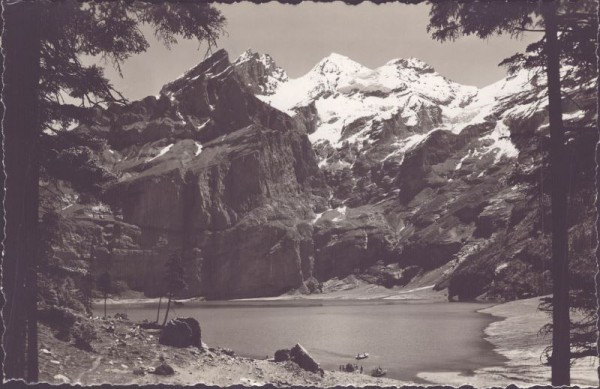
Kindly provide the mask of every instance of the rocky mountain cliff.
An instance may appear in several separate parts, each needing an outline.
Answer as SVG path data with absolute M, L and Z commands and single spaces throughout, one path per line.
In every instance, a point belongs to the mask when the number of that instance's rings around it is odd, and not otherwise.
M 550 287 L 546 275 L 549 270 L 548 133 L 544 77 L 525 70 L 482 89 L 450 82 L 418 59 L 395 59 L 376 69 L 369 69 L 341 55 L 331 54 L 302 77 L 291 80 L 269 55 L 247 51 L 232 63 L 222 50 L 163 87 L 159 95 L 97 112 L 94 123 L 72 130 L 104 140 L 94 154 L 95 161 L 115 177 L 98 198 L 84 198 L 68 180 L 42 182 L 47 198 L 61 218 L 63 237 L 53 254 L 96 272 L 104 266 L 129 287 L 151 296 L 159 294 L 164 265 L 171 251 L 182 250 L 189 288 L 185 294 L 221 298 L 272 296 L 293 290 L 317 294 L 325 281 L 351 276 L 387 287 L 425 286 L 448 290 L 450 298 L 511 298 L 546 293 Z M 585 259 L 593 257 L 593 178 L 595 133 L 584 130 L 595 123 L 595 83 L 565 78 L 565 89 L 571 97 L 565 104 L 565 122 L 570 128 L 570 201 L 573 257 Z

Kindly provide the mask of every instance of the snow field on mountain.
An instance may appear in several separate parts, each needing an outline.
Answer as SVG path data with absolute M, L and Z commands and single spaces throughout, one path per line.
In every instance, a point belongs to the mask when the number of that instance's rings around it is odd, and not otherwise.
M 442 120 L 438 128 L 458 134 L 467 126 L 486 122 L 492 114 L 511 115 L 529 115 L 539 110 L 539 104 L 516 105 L 507 109 L 501 105 L 507 99 L 519 94 L 531 92 L 531 74 L 525 70 L 481 89 L 452 82 L 435 72 L 430 66 L 417 59 L 394 59 L 375 69 L 370 69 L 344 56 L 334 53 L 322 60 L 306 74 L 298 78 L 278 83 L 272 94 L 258 95 L 260 99 L 293 116 L 297 113 L 297 109 L 314 103 L 319 120 L 316 130 L 308 136 L 313 144 L 327 142 L 338 149 L 346 142 L 362 148 L 363 142 L 373 143 L 372 136 L 381 130 L 383 122 L 400 119 L 400 123 L 409 128 L 420 128 L 423 112 L 440 108 Z M 496 127 L 481 139 L 486 145 L 481 153 L 495 152 L 495 163 L 503 157 L 512 158 L 518 156 L 518 151 L 510 140 L 510 132 L 500 117 Z M 416 133 L 391 144 L 397 148 L 381 159 L 384 161 L 393 157 L 400 157 L 425 139 L 432 131 L 422 134 Z M 237 62 L 247 60 L 243 54 Z M 326 161 L 321 161 L 320 165 L 326 166 Z

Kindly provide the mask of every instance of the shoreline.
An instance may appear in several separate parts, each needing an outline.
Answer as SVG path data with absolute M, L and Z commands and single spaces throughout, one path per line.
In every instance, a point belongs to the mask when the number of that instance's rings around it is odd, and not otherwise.
M 258 305 L 275 306 L 333 305 L 354 305 L 358 307 L 362 304 L 386 305 L 391 304 L 409 304 L 450 303 L 445 299 L 426 299 L 422 298 L 410 299 L 404 297 L 400 299 L 383 299 L 379 296 L 373 296 L 369 299 L 353 300 L 352 296 L 346 295 L 342 299 L 338 293 L 337 298 L 329 299 L 329 294 L 314 295 L 320 299 L 313 298 L 309 299 L 285 298 L 252 299 L 217 301 L 200 301 L 196 299 L 188 299 L 189 304 L 181 308 L 195 309 L 195 307 L 209 307 L 213 305 L 232 307 L 245 307 Z M 479 350 L 466 363 L 467 369 L 465 373 L 487 366 L 493 366 L 504 358 L 495 349 L 494 345 L 485 338 L 483 333 L 484 329 L 499 318 L 493 315 L 477 312 L 484 308 L 490 308 L 495 303 L 487 302 L 464 302 L 471 307 L 465 309 L 470 312 L 481 317 L 472 340 L 478 344 Z M 159 299 L 122 299 L 111 307 L 112 312 L 121 308 L 126 308 L 128 303 L 146 303 L 138 306 L 144 309 L 156 303 Z M 395 376 L 390 378 L 403 380 L 411 379 L 423 385 L 430 384 L 429 380 L 421 379 L 417 376 L 418 370 L 409 376 Z M 249 358 L 256 358 L 254 354 L 244 354 L 243 352 L 238 355 Z M 405 296 L 414 293 L 414 288 L 404 292 Z M 416 292 L 427 291 L 431 288 L 418 288 Z M 454 302 L 455 305 L 461 305 L 461 302 Z M 213 344 L 221 345 L 219 342 Z
M 478 341 L 483 341 L 483 347 L 492 351 L 498 357 L 495 361 L 484 356 L 481 361 L 475 360 L 472 366 L 480 366 L 473 369 L 450 371 L 421 371 L 416 376 L 416 380 L 434 385 L 451 385 L 455 386 L 470 385 L 478 387 L 503 386 L 510 383 L 525 387 L 535 385 L 547 385 L 550 380 L 550 367 L 542 364 L 540 358 L 545 347 L 550 344 L 550 337 L 538 335 L 539 329 L 551 319 L 546 314 L 537 309 L 541 297 L 501 303 L 488 302 L 483 308 L 475 308 L 473 311 L 486 316 Z M 297 296 L 281 296 L 276 298 L 247 299 L 211 301 L 195 298 L 177 301 L 187 302 L 191 305 L 198 302 L 212 304 L 232 303 L 244 305 L 255 303 L 275 304 L 280 303 L 319 303 L 319 300 L 328 300 L 333 303 L 382 303 L 424 303 L 441 301 L 428 299 L 421 295 L 414 299 L 403 298 L 387 299 L 378 294 L 373 294 L 359 301 L 352 298 L 352 294 L 343 294 L 337 293 L 333 299 L 330 294 L 315 295 L 311 298 L 294 298 Z M 571 369 L 572 385 L 587 386 L 597 386 L 596 368 L 599 362 L 594 358 L 576 361 Z M 109 301 L 113 308 L 128 304 L 150 304 L 157 303 L 158 299 L 128 299 Z M 404 295 L 413 295 L 428 288 L 405 291 Z M 478 363 L 485 360 L 492 363 Z M 345 379 L 351 377 L 342 375 Z
M 551 343 L 550 337 L 538 336 L 539 329 L 551 319 L 537 308 L 541 297 L 507 302 L 487 302 L 488 306 L 473 310 L 488 317 L 479 340 L 485 342 L 483 346 L 492 350 L 499 359 L 483 367 L 478 367 L 473 370 L 441 371 L 423 371 L 416 375 L 418 379 L 432 384 L 457 386 L 472 385 L 477 387 L 504 386 L 508 383 L 513 383 L 519 386 L 546 385 L 550 382 L 550 367 L 542 364 L 540 358 L 545 347 Z M 285 295 L 276 297 L 206 301 L 202 298 L 193 298 L 177 301 L 190 304 L 244 304 L 303 304 L 319 304 L 321 299 L 333 303 L 414 303 L 451 302 L 440 298 L 444 293 L 436 293 L 432 296 L 431 287 L 421 287 L 404 290 L 387 290 L 385 294 L 376 288 L 370 287 L 373 292 L 356 299 L 354 294 L 364 292 L 362 286 L 354 289 L 311 295 Z M 572 385 L 587 386 L 597 386 L 597 371 L 598 361 L 594 357 L 575 361 L 571 369 Z M 128 298 L 117 300 L 107 300 L 107 306 L 116 307 L 131 305 L 142 305 L 158 304 L 158 298 Z M 94 305 L 99 307 L 103 300 L 94 300 Z
M 477 387 L 505 386 L 509 383 L 522 387 L 537 385 L 550 385 L 550 366 L 543 365 L 540 359 L 545 347 L 551 343 L 551 335 L 538 335 L 539 328 L 551 320 L 548 316 L 537 309 L 541 297 L 519 300 L 498 304 L 477 311 L 497 318 L 484 329 L 484 337 L 494 348 L 496 352 L 504 357 L 506 361 L 500 365 L 478 369 L 469 374 L 454 371 L 442 372 L 422 372 L 418 376 L 435 384 L 456 386 L 469 385 Z M 571 366 L 571 385 L 597 387 L 598 383 L 598 378 L 596 370 L 598 363 L 597 358 L 591 357 L 578 360 Z

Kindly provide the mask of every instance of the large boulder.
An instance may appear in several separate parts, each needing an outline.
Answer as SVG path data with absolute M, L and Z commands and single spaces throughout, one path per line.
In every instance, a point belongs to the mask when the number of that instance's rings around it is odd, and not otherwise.
M 290 359 L 294 362 L 300 367 L 305 370 L 315 373 L 323 374 L 324 372 L 317 361 L 310 355 L 304 347 L 297 343 L 290 351 Z
M 201 331 L 200 326 L 197 320 L 193 318 L 176 318 L 169 321 L 161 333 L 159 339 L 159 343 L 164 345 L 176 347 L 185 347 L 192 346 L 200 348 L 202 347 L 201 338 Z

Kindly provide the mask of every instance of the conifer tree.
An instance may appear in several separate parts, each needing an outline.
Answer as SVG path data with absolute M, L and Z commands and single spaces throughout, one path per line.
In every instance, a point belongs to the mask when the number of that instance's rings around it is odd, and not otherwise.
M 104 76 L 102 67 L 95 65 L 83 65 L 82 56 L 91 56 L 104 58 L 118 69 L 125 59 L 148 49 L 148 42 L 138 27 L 142 24 L 150 25 L 158 39 L 168 46 L 177 43 L 177 37 L 196 39 L 213 47 L 225 21 L 220 12 L 209 4 L 183 0 L 178 2 L 138 1 L 84 2 L 69 0 L 61 1 L 40 0 L 36 1 L 3 1 L 5 30 L 1 40 L 5 58 L 3 95 L 5 106 L 4 126 L 5 200 L 6 219 L 3 264 L 3 289 L 6 299 L 3 309 L 4 328 L 3 343 L 5 354 L 3 373 L 9 378 L 27 378 L 30 382 L 38 379 L 37 354 L 37 263 L 40 252 L 40 240 L 38 234 L 38 196 L 41 159 L 40 139 L 45 131 L 57 132 L 75 123 L 92 123 L 94 110 L 107 104 L 119 104 L 127 102 Z M 19 303 L 25 297 L 26 304 Z
M 170 256 L 166 264 L 166 269 L 164 283 L 168 299 L 165 316 L 162 325 L 165 326 L 167 322 L 172 298 L 178 293 L 187 288 L 187 285 L 184 279 L 184 271 L 181 254 L 179 251 L 174 251 Z
M 562 118 L 561 65 L 575 65 L 574 71 L 578 77 L 596 73 L 595 38 L 598 27 L 595 2 L 587 0 L 577 2 L 565 1 L 537 1 L 503 2 L 484 0 L 476 2 L 450 2 L 434 1 L 430 13 L 430 22 L 428 29 L 436 39 L 443 41 L 456 39 L 463 35 L 474 35 L 484 39 L 493 35 L 508 34 L 513 37 L 519 37 L 525 32 L 538 32 L 543 34 L 541 39 L 527 47 L 526 53 L 518 53 L 503 62 L 512 71 L 522 68 L 540 67 L 545 70 L 547 80 L 548 104 L 551 149 L 550 156 L 552 187 L 551 197 L 552 205 L 552 256 L 553 294 L 553 342 L 551 362 L 553 385 L 570 385 L 570 358 L 569 281 L 568 250 L 567 193 L 564 183 L 568 173 L 564 161 L 566 157 L 565 134 Z
M 98 290 L 103 294 L 104 304 L 104 318 L 108 317 L 107 316 L 107 299 L 108 295 L 111 291 L 112 283 L 111 277 L 108 271 L 104 271 L 98 278 L 97 283 Z

